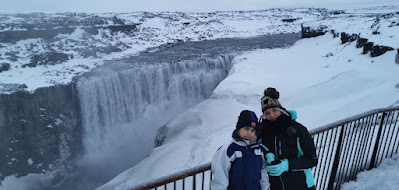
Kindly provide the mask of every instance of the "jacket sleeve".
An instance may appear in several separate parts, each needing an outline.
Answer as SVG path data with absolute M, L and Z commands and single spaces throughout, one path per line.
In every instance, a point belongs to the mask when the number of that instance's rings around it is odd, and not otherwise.
M 211 168 L 213 176 L 213 178 L 211 182 L 211 189 L 214 190 L 227 190 L 227 189 L 229 185 L 229 173 L 231 166 L 230 158 L 228 157 L 227 153 L 227 149 L 229 145 L 225 145 L 220 148 L 219 148 L 213 157 L 211 163 Z
M 289 160 L 289 169 L 291 170 L 295 170 L 306 169 L 311 168 L 317 165 L 318 161 L 318 158 L 316 154 L 316 150 L 312 137 L 308 131 L 305 127 L 298 123 L 300 126 L 300 130 L 297 131 L 300 133 L 297 140 L 298 141 L 297 145 L 301 145 L 298 148 L 299 153 L 301 156 L 292 160 Z
M 267 165 L 266 160 L 264 160 L 263 165 L 261 171 L 261 177 L 260 181 L 261 189 L 264 190 L 268 190 L 270 187 L 269 179 L 266 168 Z

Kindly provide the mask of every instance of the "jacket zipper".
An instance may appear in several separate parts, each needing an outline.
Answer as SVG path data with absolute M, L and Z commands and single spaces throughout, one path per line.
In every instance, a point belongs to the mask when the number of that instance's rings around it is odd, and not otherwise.
M 278 160 L 279 158 L 278 150 L 280 149 L 278 149 L 277 148 L 277 134 L 275 137 L 275 151 L 277 158 Z M 280 174 L 279 178 L 282 185 L 283 190 L 285 190 L 285 186 L 282 179 L 281 175 Z M 281 148 L 281 141 L 279 141 L 280 148 Z

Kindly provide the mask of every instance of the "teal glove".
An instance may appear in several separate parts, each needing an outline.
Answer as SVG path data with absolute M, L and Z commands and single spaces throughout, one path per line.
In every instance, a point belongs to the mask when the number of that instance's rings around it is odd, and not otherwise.
M 266 157 L 266 161 L 269 165 L 270 164 L 274 161 L 275 161 L 275 155 L 272 153 L 267 153 L 265 157 Z
M 283 159 L 285 160 L 282 160 L 279 164 L 267 166 L 267 168 L 266 168 L 270 176 L 279 176 L 284 172 L 288 171 L 289 167 L 289 163 L 287 159 Z

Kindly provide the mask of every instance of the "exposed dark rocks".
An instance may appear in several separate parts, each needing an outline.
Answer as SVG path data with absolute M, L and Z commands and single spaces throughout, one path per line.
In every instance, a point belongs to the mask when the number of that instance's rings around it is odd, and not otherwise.
M 365 44 L 364 42 L 363 50 L 363 54 L 366 54 L 373 48 L 374 44 L 373 42 L 366 42 Z
M 341 40 L 342 44 L 349 42 L 352 42 L 358 39 L 359 37 L 359 35 L 355 34 L 350 35 L 344 32 L 342 32 L 341 35 Z
M 64 53 L 54 52 L 46 52 L 46 53 L 35 55 L 32 56 L 31 59 L 30 63 L 25 66 L 34 67 L 35 67 L 38 65 L 54 65 L 59 64 L 65 62 L 69 60 L 69 55 Z
M 395 50 L 391 47 L 385 46 L 381 46 L 378 45 L 374 46 L 373 47 L 370 51 L 371 55 L 370 53 L 371 57 L 376 57 L 381 55 L 388 51 L 390 51 Z
M 137 31 L 137 24 L 132 24 L 134 25 L 118 25 L 108 26 L 108 27 L 111 31 L 112 32 L 117 32 L 130 33 L 136 31 Z
M 0 72 L 1 72 L 9 70 L 10 66 L 10 64 L 8 63 L 0 63 Z
M 289 19 L 283 19 L 280 21 L 285 22 L 291 23 L 296 21 L 300 19 L 301 18 L 291 18 Z
M 115 16 L 114 16 L 112 20 L 114 25 L 125 25 L 125 23 L 120 19 Z
M 103 53 L 108 54 L 115 52 L 119 52 L 123 50 L 122 49 L 116 46 L 107 46 L 109 47 L 100 48 L 97 50 L 99 53 Z
M 346 12 L 342 10 L 336 10 L 329 13 L 335 15 L 343 14 Z
M 316 28 L 306 27 L 305 28 L 302 24 L 301 29 L 302 27 L 302 38 L 310 38 L 320 36 L 320 35 L 324 35 L 326 32 L 327 27 L 325 26 L 320 26 Z
M 363 47 L 366 42 L 368 42 L 368 39 L 364 38 L 360 38 L 357 40 L 356 47 L 356 48 L 360 48 Z
M 374 35 L 377 35 L 381 33 L 378 31 L 379 27 L 371 33 Z
M 332 33 L 334 38 L 339 37 L 339 32 L 337 32 L 334 30 L 330 30 L 331 34 Z
M 330 57 L 335 55 L 331 52 L 330 52 L 324 56 L 322 57 Z
M 387 27 L 399 26 L 399 22 L 392 21 L 390 25 Z
M 41 38 L 45 40 L 50 40 L 54 38 L 56 36 L 60 34 L 70 34 L 75 31 L 75 28 L 65 27 L 61 27 L 63 28 L 49 28 L 37 30 L 16 31 L 6 31 L 0 32 L 0 41 L 7 43 L 15 43 L 20 40 L 24 40 L 32 38 Z
M 93 57 L 97 57 L 97 50 L 96 52 L 95 47 L 90 47 L 92 48 L 83 49 L 80 53 L 80 55 L 84 58 Z
M 399 49 L 397 49 L 397 53 L 395 59 L 395 63 L 398 64 L 399 64 Z

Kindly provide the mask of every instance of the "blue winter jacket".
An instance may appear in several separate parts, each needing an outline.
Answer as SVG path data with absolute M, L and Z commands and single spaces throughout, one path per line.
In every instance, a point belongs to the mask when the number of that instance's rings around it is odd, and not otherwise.
M 266 190 L 270 187 L 268 180 L 265 162 L 263 154 L 258 143 L 249 145 L 249 141 L 241 139 L 236 130 L 232 133 L 233 141 L 222 146 L 215 154 L 211 162 L 212 172 L 214 177 L 211 183 L 211 190 Z

